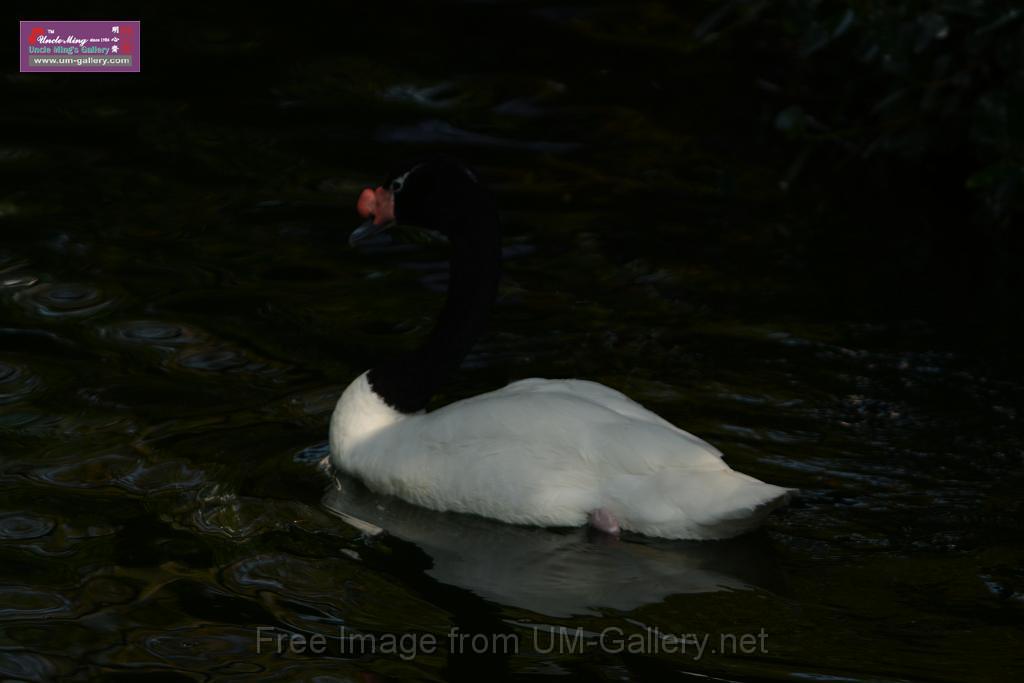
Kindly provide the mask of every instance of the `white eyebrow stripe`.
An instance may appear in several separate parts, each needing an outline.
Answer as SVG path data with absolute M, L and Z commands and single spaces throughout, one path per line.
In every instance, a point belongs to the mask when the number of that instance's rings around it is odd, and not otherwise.
M 405 181 L 409 175 L 415 171 L 423 165 L 422 163 L 416 165 L 401 175 L 395 178 L 392 182 L 393 192 L 399 192 L 404 187 Z

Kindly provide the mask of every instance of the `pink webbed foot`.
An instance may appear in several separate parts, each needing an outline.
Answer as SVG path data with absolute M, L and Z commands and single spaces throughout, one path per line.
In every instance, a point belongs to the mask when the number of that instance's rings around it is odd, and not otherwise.
M 618 521 L 611 512 L 604 508 L 599 508 L 590 512 L 588 518 L 589 525 L 594 528 L 607 534 L 616 535 L 620 534 L 620 525 Z

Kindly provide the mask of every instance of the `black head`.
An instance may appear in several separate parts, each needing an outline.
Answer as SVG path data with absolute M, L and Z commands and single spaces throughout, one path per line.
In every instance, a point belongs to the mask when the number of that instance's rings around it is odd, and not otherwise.
M 386 181 L 375 189 L 365 188 L 357 201 L 357 210 L 366 220 L 351 236 L 350 243 L 354 244 L 387 229 L 396 223 L 416 226 L 440 232 L 451 240 L 472 237 L 474 232 L 488 229 L 491 218 L 495 213 L 492 199 L 475 172 L 454 159 L 443 157 L 434 157 L 402 166 L 398 171 L 389 175 Z
M 361 194 L 357 208 L 366 221 L 349 239 L 353 243 L 386 229 L 396 221 L 437 231 L 447 236 L 451 246 L 448 294 L 433 331 L 417 350 L 370 369 L 369 380 L 374 390 L 391 406 L 406 413 L 422 410 L 447 375 L 456 369 L 482 331 L 490 308 L 496 296 L 500 274 L 501 240 L 496 208 L 491 196 L 473 171 L 453 159 L 436 157 L 405 166 L 375 190 L 368 188 Z

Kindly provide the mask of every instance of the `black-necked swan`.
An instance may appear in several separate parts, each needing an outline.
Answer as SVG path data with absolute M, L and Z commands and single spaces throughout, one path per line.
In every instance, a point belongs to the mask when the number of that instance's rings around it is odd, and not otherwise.
M 439 231 L 450 240 L 449 292 L 436 325 L 419 349 L 362 373 L 342 393 L 330 422 L 330 459 L 335 467 L 362 480 L 370 488 L 434 510 L 473 513 L 510 523 L 544 526 L 591 526 L 613 535 L 624 529 L 652 536 L 683 539 L 723 539 L 749 530 L 788 498 L 789 491 L 730 469 L 713 446 L 657 416 L 618 391 L 588 380 L 524 378 L 503 388 L 425 412 L 428 401 L 449 374 L 456 370 L 480 333 L 497 293 L 500 271 L 501 240 L 495 201 L 474 172 L 452 159 L 436 158 L 418 163 L 374 189 L 363 190 L 356 207 L 366 221 L 350 237 L 352 245 L 399 222 Z

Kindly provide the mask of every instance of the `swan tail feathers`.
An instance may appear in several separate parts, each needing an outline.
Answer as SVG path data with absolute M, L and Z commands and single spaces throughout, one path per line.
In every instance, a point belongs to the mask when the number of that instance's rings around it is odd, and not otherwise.
M 772 511 L 786 504 L 795 491 L 767 483 L 727 468 L 723 470 L 663 472 L 647 477 L 617 492 L 620 505 L 615 508 L 624 529 L 661 537 L 702 540 L 723 539 L 739 535 L 757 528 Z M 628 501 L 627 511 L 619 506 Z

